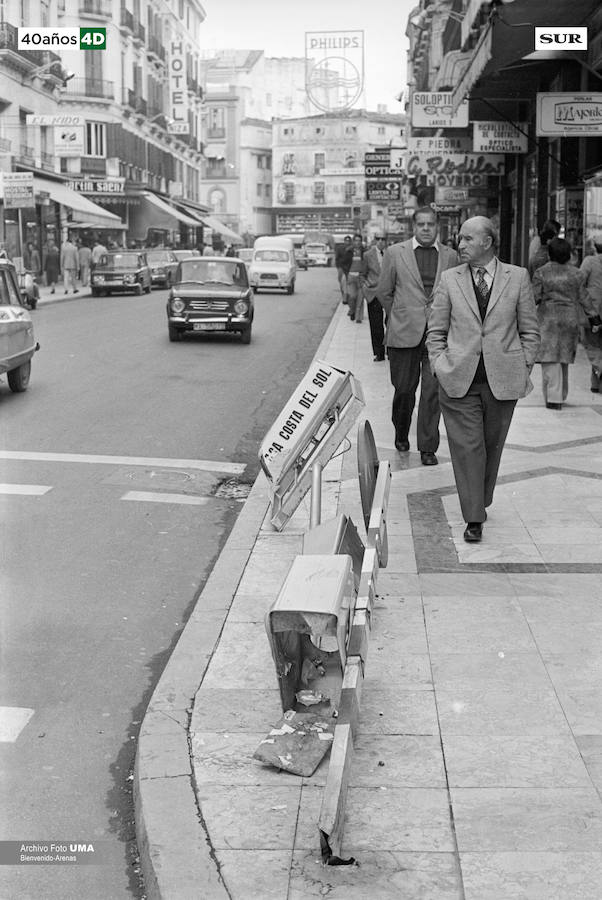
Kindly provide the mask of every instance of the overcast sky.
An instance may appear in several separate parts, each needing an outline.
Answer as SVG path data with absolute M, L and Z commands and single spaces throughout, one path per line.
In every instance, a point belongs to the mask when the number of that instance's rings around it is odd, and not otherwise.
M 409 12 L 419 4 L 417 0 L 293 0 L 257 0 L 253 4 L 247 0 L 201 0 L 207 15 L 201 29 L 201 49 L 214 49 L 227 48 L 264 50 L 267 57 L 305 57 L 305 32 L 338 30 L 364 30 L 365 50 L 365 84 L 367 107 L 374 111 L 379 103 L 387 105 L 390 113 L 402 113 L 404 108 L 394 99 L 405 86 L 406 76 L 406 50 L 408 43 L 405 34 Z

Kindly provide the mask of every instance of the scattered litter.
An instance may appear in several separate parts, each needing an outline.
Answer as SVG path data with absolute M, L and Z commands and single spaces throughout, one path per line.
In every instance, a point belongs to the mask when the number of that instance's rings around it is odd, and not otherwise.
M 307 777 L 311 776 L 331 746 L 334 735 L 334 722 L 312 713 L 289 710 L 260 744 L 253 755 L 253 757 L 280 770 Z
M 384 761 L 379 761 L 378 764 L 379 767 L 384 767 L 385 765 Z
M 317 691 L 306 689 L 307 690 L 302 690 L 296 693 L 295 697 L 298 702 L 305 706 L 309 706 L 324 702 L 329 702 L 329 697 Z

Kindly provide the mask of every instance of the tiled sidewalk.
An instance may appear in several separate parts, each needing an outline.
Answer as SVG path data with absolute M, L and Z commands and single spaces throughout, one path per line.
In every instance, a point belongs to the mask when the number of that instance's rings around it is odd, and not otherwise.
M 518 405 L 502 464 L 501 478 L 480 545 L 466 545 L 446 442 L 443 438 L 437 467 L 423 468 L 411 434 L 412 452 L 401 457 L 393 448 L 388 367 L 372 362 L 367 323 L 352 325 L 340 309 L 325 360 L 350 371 L 361 381 L 380 456 L 391 460 L 393 476 L 389 512 L 389 565 L 380 574 L 346 817 L 344 855 L 356 857 L 359 867 L 322 867 L 316 825 L 328 760 L 308 779 L 268 769 L 252 759 L 253 750 L 280 716 L 279 694 L 263 622 L 264 613 L 276 596 L 310 519 L 308 498 L 281 535 L 265 522 L 257 536 L 216 648 L 196 696 L 189 733 L 198 806 L 216 869 L 233 900 L 302 900 L 314 897 L 407 900 L 600 900 L 602 890 L 602 397 L 589 393 L 589 369 L 582 353 L 570 371 L 570 398 L 561 413 L 544 409 L 536 366 L 534 392 Z M 362 533 L 354 434 L 351 451 L 326 467 L 323 492 L 323 520 L 340 510 L 349 513 Z M 227 896 L 222 887 L 198 885 L 200 897 Z

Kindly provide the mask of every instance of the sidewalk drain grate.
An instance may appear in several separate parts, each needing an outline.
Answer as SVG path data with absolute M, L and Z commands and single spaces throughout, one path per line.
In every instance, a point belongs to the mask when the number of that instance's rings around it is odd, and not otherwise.
M 223 499 L 246 499 L 250 492 L 252 484 L 240 481 L 235 478 L 229 478 L 220 482 L 216 487 L 212 496 Z

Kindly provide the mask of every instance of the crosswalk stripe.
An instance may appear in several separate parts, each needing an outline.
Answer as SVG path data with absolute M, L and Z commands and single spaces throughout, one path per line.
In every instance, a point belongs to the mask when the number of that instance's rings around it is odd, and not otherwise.
M 151 466 L 164 468 L 193 469 L 208 471 L 222 472 L 232 474 L 240 474 L 244 472 L 247 464 L 211 460 L 156 458 L 104 455 L 17 451 L 6 451 L 0 451 L 0 459 L 57 462 L 74 462 L 105 465 L 134 466 Z
M 121 497 L 122 500 L 147 502 L 170 503 L 189 505 L 204 505 L 208 502 L 208 498 L 183 494 L 171 493 L 148 492 L 130 491 Z
M 0 706 L 0 742 L 15 742 L 23 729 L 27 724 L 34 713 L 34 709 Z
M 42 495 L 52 490 L 51 486 L 28 484 L 5 483 L 7 484 L 0 484 L 0 494 L 23 495 Z

